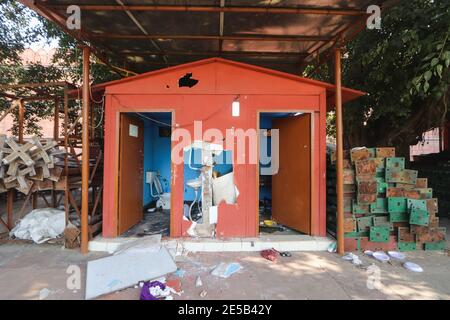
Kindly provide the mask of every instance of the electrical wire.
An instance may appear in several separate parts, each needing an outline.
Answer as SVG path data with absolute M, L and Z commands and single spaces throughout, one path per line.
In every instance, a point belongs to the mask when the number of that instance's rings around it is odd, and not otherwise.
M 139 116 L 153 122 L 164 125 L 169 127 L 173 127 L 171 126 L 173 125 L 165 123 L 161 121 L 148 117 L 140 113 L 137 113 Z
M 96 126 L 91 126 L 92 129 L 97 129 L 102 123 L 104 115 L 104 101 L 101 108 L 101 116 L 99 121 Z
M 190 127 L 194 125 L 193 123 L 189 123 L 181 125 L 176 125 L 178 124 L 172 125 L 168 124 L 142 115 L 143 114 L 137 113 L 139 115 L 151 121 L 152 121 L 163 124 L 164 125 L 172 128 L 173 129 Z M 226 105 L 223 106 L 204 118 L 196 120 L 197 121 L 206 121 L 213 117 L 215 115 L 220 112 L 228 106 Z M 112 98 L 116 99 L 119 104 L 122 108 L 128 108 L 128 107 L 122 104 L 119 98 L 118 98 L 114 95 L 110 95 L 112 96 Z
M 90 85 L 89 88 L 91 90 L 89 90 L 91 101 L 92 101 L 97 104 L 103 104 L 104 102 L 105 94 L 103 94 L 101 100 L 99 101 L 94 100 L 92 93 L 92 88 Z

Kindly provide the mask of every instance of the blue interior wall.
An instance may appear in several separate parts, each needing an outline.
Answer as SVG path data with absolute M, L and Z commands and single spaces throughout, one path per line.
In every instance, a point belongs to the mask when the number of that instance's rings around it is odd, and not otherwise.
M 272 123 L 273 119 L 279 118 L 283 118 L 287 117 L 292 116 L 292 113 L 260 113 L 260 129 L 272 129 Z M 265 186 L 260 186 L 259 198 L 260 200 L 267 199 L 271 199 L 272 197 L 271 187 Z M 262 144 L 262 138 L 267 138 L 267 150 L 263 150 L 262 147 L 260 149 L 260 157 L 265 156 L 271 156 L 271 137 L 264 137 L 261 134 L 260 139 L 260 147 Z M 261 173 L 261 168 L 266 167 L 270 167 L 270 162 L 267 164 L 260 164 L 260 175 Z M 266 153 L 265 155 L 262 153 Z
M 149 186 L 146 182 L 146 172 L 151 171 L 156 171 L 160 174 L 159 178 L 161 182 L 164 192 L 170 192 L 171 170 L 171 141 L 170 137 L 159 137 L 159 127 L 166 127 L 165 125 L 159 124 L 141 117 L 144 122 L 144 176 L 143 181 L 144 185 L 143 192 L 143 200 L 144 204 L 147 204 L 155 199 L 151 196 Z M 140 113 L 146 117 L 169 124 L 171 124 L 171 114 L 166 112 L 164 113 Z M 156 191 L 153 187 L 154 194 Z

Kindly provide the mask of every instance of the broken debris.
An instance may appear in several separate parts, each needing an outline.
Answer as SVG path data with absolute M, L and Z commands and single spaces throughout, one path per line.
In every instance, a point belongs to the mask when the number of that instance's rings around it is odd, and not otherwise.
M 186 272 L 185 270 L 181 269 L 177 269 L 174 273 L 174 275 L 180 278 L 183 278 Z
M 402 253 L 397 251 L 388 251 L 388 255 L 392 258 L 398 260 L 404 260 L 406 258 L 405 254 Z
M 220 264 L 215 267 L 211 273 L 212 275 L 223 278 L 227 278 L 229 277 L 243 268 L 239 263 L 235 263 L 235 262 L 227 264 L 228 263 L 221 262 Z
M 358 256 L 352 253 L 345 254 L 342 258 L 347 261 L 351 261 L 354 265 L 362 265 L 362 262 Z
M 411 271 L 414 272 L 420 273 L 423 272 L 423 268 L 417 264 L 416 264 L 412 262 L 405 262 L 403 265 L 406 269 Z
M 131 250 L 130 248 L 119 254 L 100 259 L 89 261 L 87 265 L 86 290 L 86 299 L 91 299 L 98 296 L 133 286 L 140 281 L 154 279 L 178 270 L 171 256 L 165 247 L 160 247 L 159 251 Z
M 39 295 L 39 300 L 44 300 L 49 297 L 49 296 L 52 292 L 47 288 L 44 288 L 40 290 Z
M 203 284 L 201 279 L 199 275 L 196 279 L 196 281 L 195 286 L 197 287 L 201 287 Z
M 386 262 L 390 260 L 390 258 L 387 254 L 382 251 L 377 251 L 372 254 L 372 255 L 375 259 L 382 262 Z

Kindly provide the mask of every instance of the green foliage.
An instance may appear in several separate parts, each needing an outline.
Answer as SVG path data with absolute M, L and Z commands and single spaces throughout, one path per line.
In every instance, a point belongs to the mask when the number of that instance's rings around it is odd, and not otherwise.
M 67 81 L 74 84 L 80 84 L 82 76 L 82 55 L 76 41 L 64 33 L 54 24 L 39 16 L 16 1 L 12 0 L 0 0 L 0 84 L 37 83 L 55 81 Z M 38 64 L 24 65 L 20 59 L 20 53 L 32 43 L 43 39 L 47 40 L 58 39 L 58 44 L 54 58 L 54 65 L 46 66 Z M 27 102 L 25 110 L 25 134 L 40 134 L 41 128 L 38 124 L 39 120 L 52 118 L 54 114 L 54 100 L 49 100 Z M 100 64 L 93 57 L 91 64 L 92 83 L 99 83 L 120 78 L 118 74 L 112 71 L 107 66 Z M 62 97 L 62 88 L 43 88 L 8 90 L 7 94 L 19 97 L 33 96 L 58 95 Z M 69 117 L 72 121 L 77 117 L 80 107 L 77 102 L 70 102 Z M 10 99 L 0 97 L 0 113 L 9 108 L 11 103 Z M 11 129 L 12 133 L 17 135 L 18 114 L 16 110 L 13 114 L 14 124 Z
M 450 69 L 450 0 L 405 0 L 382 15 L 381 30 L 365 30 L 346 47 L 346 54 L 343 60 L 343 85 L 367 92 L 366 96 L 346 105 L 344 111 L 345 140 L 348 146 L 367 145 L 393 145 L 406 149 L 408 145 L 417 142 L 422 132 L 441 125 L 447 118 L 447 106 L 449 101 Z M 330 66 L 324 65 L 315 77 L 323 79 Z
M 58 26 L 41 17 L 39 17 L 45 29 L 48 38 L 49 37 L 58 38 L 58 45 L 53 59 L 55 63 L 66 71 L 66 76 L 71 83 L 81 83 L 82 75 L 82 52 L 77 41 L 59 29 Z M 92 83 L 94 84 L 119 79 L 120 75 L 113 71 L 107 66 L 103 64 L 99 61 L 95 61 L 96 63 L 91 64 L 91 69 Z
M 0 67 L 0 74 L 5 75 L 8 80 L 6 83 L 34 83 L 54 81 L 59 81 L 63 76 L 63 71 L 55 66 L 43 66 L 35 63 L 25 66 L 18 64 L 5 65 Z M 54 111 L 54 100 L 44 100 L 42 101 L 31 101 L 26 103 L 24 124 L 25 134 L 38 134 L 41 128 L 38 124 L 40 119 L 49 119 L 53 117 Z M 36 88 L 32 89 L 24 88 L 9 90 L 9 94 L 16 96 L 37 96 L 62 95 L 62 90 L 56 91 L 52 88 L 46 88 Z M 0 99 L 0 111 L 9 108 L 11 101 L 10 99 Z M 18 113 L 16 109 L 12 114 L 14 122 L 16 124 L 18 123 Z M 18 134 L 18 126 L 13 124 L 11 130 L 13 134 Z
M 30 11 L 16 1 L 12 0 L 0 0 L 0 63 L 4 63 L 5 61 L 14 62 L 19 62 L 19 54 L 21 50 L 23 50 L 25 44 L 40 38 L 41 34 L 41 30 L 35 26 L 30 25 L 30 21 L 36 16 Z

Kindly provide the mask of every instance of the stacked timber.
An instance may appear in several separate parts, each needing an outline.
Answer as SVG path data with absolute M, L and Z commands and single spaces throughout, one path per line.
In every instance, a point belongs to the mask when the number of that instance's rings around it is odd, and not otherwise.
M 58 182 L 60 178 L 63 168 L 56 166 L 56 157 L 65 153 L 58 149 L 58 143 L 51 139 L 45 139 L 41 140 L 37 137 L 33 137 L 24 143 L 20 143 L 12 137 L 8 137 L 5 135 L 0 135 L 0 193 L 15 189 L 27 195 L 32 191 L 53 189 L 53 182 Z
M 353 148 L 350 152 L 344 153 L 344 230 L 346 251 L 365 250 L 390 250 L 409 251 L 418 249 L 433 250 L 440 250 L 445 249 L 445 241 L 446 229 L 439 227 L 438 208 L 438 199 L 433 197 L 433 190 L 429 188 L 427 178 L 418 178 L 418 171 L 405 169 L 405 158 L 396 157 L 394 148 L 363 148 Z

